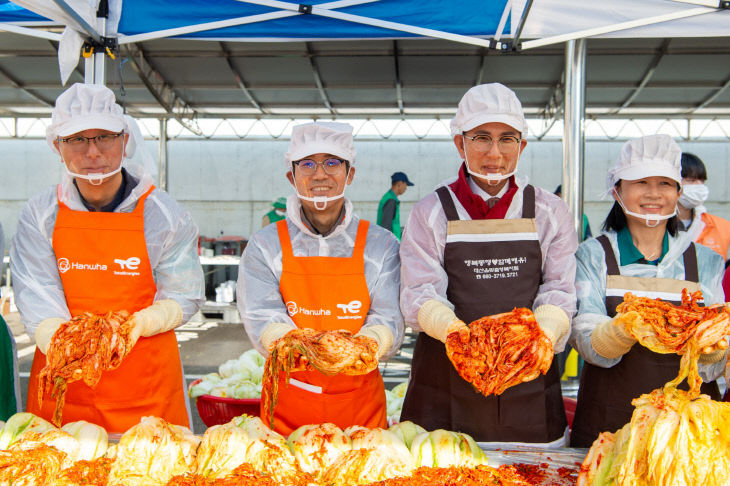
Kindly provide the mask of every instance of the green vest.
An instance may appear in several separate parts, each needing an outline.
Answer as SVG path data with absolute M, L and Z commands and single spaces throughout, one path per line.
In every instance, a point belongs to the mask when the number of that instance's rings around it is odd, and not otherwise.
M 9 417 L 17 412 L 16 393 L 15 394 L 16 387 L 15 378 L 17 375 L 17 364 L 12 339 L 9 328 L 2 317 L 0 315 L 0 420 L 6 421 Z
M 392 231 L 399 241 L 401 238 L 401 232 L 400 217 L 399 204 L 400 202 L 395 194 L 392 189 L 386 192 L 380 201 L 378 209 L 377 218 L 377 224 L 382 226 L 383 210 L 385 203 L 389 200 L 394 200 L 396 203 L 396 208 L 395 213 L 392 224 Z

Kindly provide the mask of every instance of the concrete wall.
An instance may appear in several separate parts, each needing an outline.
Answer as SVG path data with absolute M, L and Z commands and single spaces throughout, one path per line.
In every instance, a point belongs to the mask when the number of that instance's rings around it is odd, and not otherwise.
M 283 157 L 288 141 L 174 140 L 169 143 L 169 193 L 192 213 L 203 235 L 212 237 L 222 234 L 248 236 L 259 227 L 261 218 L 269 209 L 271 200 L 291 193 L 292 189 L 285 177 Z M 405 222 L 413 204 L 431 191 L 438 182 L 454 176 L 460 162 L 451 141 L 442 139 L 430 141 L 400 140 L 357 140 L 356 145 L 358 153 L 354 183 L 347 188 L 347 196 L 354 200 L 356 211 L 364 218 L 374 220 L 379 199 L 389 187 L 391 172 L 404 171 L 415 184 L 401 198 L 401 220 Z M 19 211 L 30 196 L 59 180 L 62 168 L 56 155 L 51 152 L 43 139 L 0 139 L 0 171 L 3 182 L 0 188 L 0 221 L 4 227 L 7 247 L 15 229 Z M 595 234 L 610 207 L 610 201 L 600 199 L 604 189 L 606 171 L 618 156 L 623 142 L 611 141 L 587 141 L 586 148 L 585 210 Z M 730 220 L 729 181 L 730 144 L 724 141 L 680 143 L 683 149 L 698 154 L 708 166 L 710 195 L 709 211 Z M 519 173 L 528 175 L 532 184 L 552 190 L 561 182 L 561 141 L 531 141 L 520 160 Z M 148 152 L 156 158 L 157 142 L 149 141 L 147 145 Z

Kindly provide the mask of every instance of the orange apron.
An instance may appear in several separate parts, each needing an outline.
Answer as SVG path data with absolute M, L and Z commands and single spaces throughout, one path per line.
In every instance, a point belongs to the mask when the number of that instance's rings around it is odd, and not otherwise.
M 144 237 L 144 204 L 154 185 L 139 200 L 134 211 L 130 213 L 73 211 L 60 201 L 52 242 L 68 308 L 72 316 L 88 311 L 95 313 L 124 310 L 133 313 L 152 304 L 157 291 Z M 117 370 L 104 372 L 98 385 L 93 390 L 82 381 L 69 384 L 63 413 L 63 423 L 84 420 L 100 425 L 110 433 L 122 433 L 140 421 L 141 417 L 151 415 L 161 417 L 172 423 L 185 426 L 190 425 L 185 394 L 180 357 L 174 330 L 146 338 L 142 336 Z M 46 363 L 45 355 L 36 350 L 30 375 L 27 410 L 50 421 L 55 408 L 55 400 L 48 393 L 39 408 L 37 391 L 38 375 Z
M 310 328 L 318 330 L 334 330 L 343 329 L 356 333 L 362 326 L 370 306 L 370 298 L 364 273 L 364 252 L 369 222 L 361 220 L 359 224 L 354 249 L 351 257 L 294 257 L 286 220 L 276 222 L 282 251 L 282 272 L 280 282 L 280 290 L 290 316 L 298 328 Z M 274 430 L 286 436 L 301 425 L 331 422 L 343 429 L 352 425 L 360 425 L 370 427 L 386 427 L 387 420 L 384 384 L 380 373 L 378 368 L 366 375 L 356 376 L 337 375 L 329 377 L 316 371 L 291 372 L 289 384 L 285 382 L 284 373 L 280 375 L 278 402 L 274 412 Z

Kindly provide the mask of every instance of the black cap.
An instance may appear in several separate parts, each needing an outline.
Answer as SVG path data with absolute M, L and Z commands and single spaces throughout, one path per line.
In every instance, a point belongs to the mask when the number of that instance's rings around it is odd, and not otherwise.
M 396 172 L 392 174 L 391 179 L 392 183 L 394 183 L 400 181 L 406 182 L 407 186 L 411 186 L 415 185 L 411 182 L 410 182 L 407 176 L 404 172 Z

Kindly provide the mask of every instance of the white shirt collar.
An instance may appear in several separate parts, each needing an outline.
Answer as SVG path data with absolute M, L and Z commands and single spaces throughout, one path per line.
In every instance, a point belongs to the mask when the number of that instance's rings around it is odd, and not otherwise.
M 485 190 L 478 186 L 472 177 L 468 177 L 468 182 L 469 186 L 474 194 L 477 195 L 486 201 L 493 197 L 501 198 L 508 190 L 510 185 L 509 180 L 507 182 L 501 190 L 494 196 L 489 195 Z

